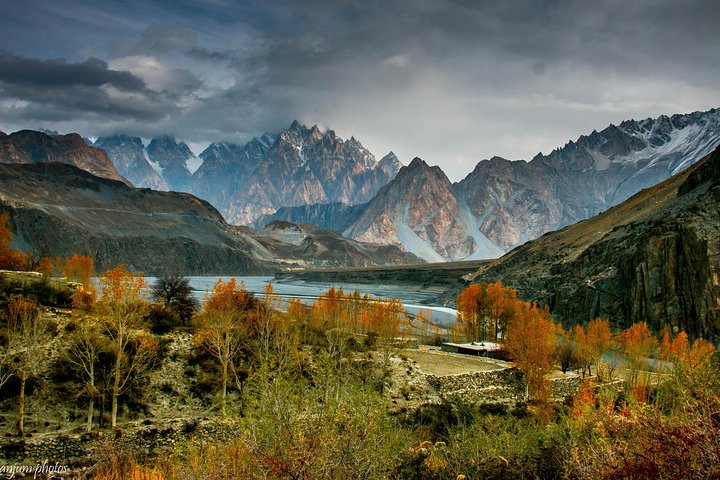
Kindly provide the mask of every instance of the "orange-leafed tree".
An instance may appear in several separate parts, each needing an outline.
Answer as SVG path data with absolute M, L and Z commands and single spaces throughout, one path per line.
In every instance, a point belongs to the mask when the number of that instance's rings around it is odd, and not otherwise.
M 474 284 L 467 287 L 456 299 L 456 304 L 458 311 L 458 322 L 471 340 L 491 340 L 495 341 L 499 338 L 504 338 L 507 327 L 514 315 L 514 311 L 518 303 L 516 290 L 509 286 L 505 286 L 499 281 L 488 285 L 480 284 Z
M 691 345 L 687 334 L 681 330 L 673 339 L 670 330 L 666 328 L 661 335 L 661 350 L 663 358 L 674 362 L 681 367 L 694 369 L 708 364 L 716 349 L 714 345 L 701 338 L 696 339 Z
M 640 374 L 646 371 L 646 367 L 647 359 L 652 351 L 656 344 L 656 340 L 652 334 L 646 322 L 640 322 L 632 325 L 622 333 L 622 342 L 623 350 L 630 364 L 628 386 L 631 388 L 639 387 L 634 390 L 640 392 L 646 387 L 649 380 L 648 374 Z
M 398 336 L 400 336 L 408 323 L 408 319 L 403 304 L 398 300 L 393 299 L 368 303 L 367 316 L 368 332 L 377 335 L 382 360 L 381 393 L 384 393 L 385 386 L 390 374 L 390 360 L 400 349 L 402 344 L 398 342 Z
M 591 349 L 588 342 L 587 334 L 581 324 L 576 324 L 571 331 L 571 337 L 575 347 L 575 355 L 578 366 L 581 368 L 583 377 L 584 378 L 586 374 L 591 375 L 591 366 L 593 362 L 592 357 Z
M 121 264 L 103 274 L 100 280 L 101 295 L 96 308 L 102 319 L 102 332 L 108 339 L 109 348 L 114 357 L 111 373 L 112 380 L 111 393 L 111 425 L 114 429 L 117 424 L 118 397 L 130 387 L 132 382 L 144 373 L 151 365 L 157 350 L 157 345 L 153 338 L 145 333 L 146 324 L 145 319 L 148 308 L 146 297 L 146 283 L 142 274 L 134 275 Z
M 242 282 L 238 285 L 237 281 L 233 278 L 226 282 L 219 278 L 210 293 L 206 294 L 202 304 L 202 312 L 197 318 L 197 331 L 195 337 L 196 343 L 212 355 L 219 364 L 221 375 L 220 409 L 223 416 L 227 415 L 227 402 L 228 384 L 231 373 L 235 379 L 241 394 L 244 377 L 240 373 L 238 369 L 239 356 L 249 336 L 258 326 L 258 312 L 260 305 L 252 293 L 248 292 Z
M 696 368 L 708 365 L 712 357 L 716 352 L 717 350 L 715 346 L 709 342 L 701 338 L 699 338 L 694 341 L 692 346 L 689 350 L 686 361 L 687 366 L 691 368 Z
M 76 254 L 69 258 L 64 260 L 63 274 L 70 280 L 81 283 L 86 290 L 92 289 L 91 277 L 94 275 L 94 265 L 92 257 Z
M 596 368 L 596 375 L 602 380 L 603 373 L 602 364 L 602 356 L 609 350 L 612 333 L 608 319 L 600 318 L 595 318 L 589 322 L 586 331 L 586 341 L 589 355 Z
M 10 224 L 10 216 L 8 212 L 2 212 L 0 215 L 0 269 L 15 270 L 22 270 L 26 269 L 28 263 L 28 259 L 26 255 L 12 248 L 11 243 L 13 239 L 13 233 Z
M 549 399 L 550 393 L 549 383 L 546 377 L 551 370 L 556 348 L 556 334 L 557 330 L 547 307 L 540 309 L 536 305 L 522 302 L 517 305 L 515 313 L 510 323 L 506 339 L 506 346 L 524 376 L 526 383 L 526 396 L 537 401 L 544 401 Z

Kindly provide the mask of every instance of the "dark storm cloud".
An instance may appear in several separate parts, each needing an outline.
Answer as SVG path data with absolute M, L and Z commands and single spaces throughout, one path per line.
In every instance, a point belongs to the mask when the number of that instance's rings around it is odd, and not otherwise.
M 144 81 L 128 72 L 109 70 L 106 62 L 95 58 L 90 58 L 81 63 L 69 64 L 64 60 L 43 60 L 20 57 L 6 52 L 0 52 L 0 83 L 5 88 L 11 89 L 15 86 L 51 88 L 75 86 L 82 86 L 95 87 L 103 85 L 111 85 L 125 91 L 142 91 L 145 87 Z
M 153 121 L 177 111 L 177 107 L 166 99 L 167 95 L 147 89 L 143 80 L 126 71 L 116 71 L 108 68 L 107 62 L 92 58 L 80 63 L 72 64 L 62 60 L 44 60 L 25 58 L 7 53 L 0 53 L 0 98 L 15 104 L 3 113 L 6 120 L 43 122 L 61 120 L 105 117 L 109 120 L 115 118 L 132 118 L 141 121 Z

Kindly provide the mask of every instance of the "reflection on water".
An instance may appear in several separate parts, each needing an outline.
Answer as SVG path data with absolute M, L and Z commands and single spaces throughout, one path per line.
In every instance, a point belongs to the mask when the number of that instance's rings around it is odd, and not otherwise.
M 332 287 L 341 288 L 346 292 L 353 292 L 357 290 L 362 294 L 367 294 L 371 297 L 382 299 L 388 299 L 392 298 L 401 300 L 409 314 L 415 315 L 422 309 L 426 312 L 431 311 L 433 321 L 444 327 L 453 324 L 455 320 L 456 310 L 445 307 L 422 304 L 436 296 L 438 292 L 406 288 L 396 285 L 342 283 L 308 282 L 302 280 L 275 282 L 273 276 L 235 276 L 237 282 L 244 282 L 245 289 L 261 297 L 267 283 L 272 283 L 274 292 L 282 296 L 286 299 L 300 298 L 303 303 L 309 304 L 320 295 Z M 214 276 L 187 276 L 196 297 L 201 301 L 206 292 L 210 291 L 219 278 L 225 281 L 230 280 L 231 276 L 220 277 Z M 145 277 L 149 284 L 153 284 L 157 278 L 151 277 Z

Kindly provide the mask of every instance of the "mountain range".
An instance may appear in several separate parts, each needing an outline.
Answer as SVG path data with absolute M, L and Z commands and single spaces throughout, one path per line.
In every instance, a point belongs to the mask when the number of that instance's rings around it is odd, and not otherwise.
M 114 164 L 103 149 L 88 146 L 83 138 L 77 134 L 60 135 L 30 130 L 22 130 L 8 135 L 0 131 L 0 163 L 31 164 L 53 162 L 63 163 L 75 166 L 98 176 L 120 181 L 130 185 L 130 182 L 119 173 Z
M 492 258 L 541 235 L 600 213 L 692 164 L 720 143 L 720 110 L 714 109 L 704 112 L 625 121 L 570 142 L 546 155 L 539 154 L 530 161 L 511 161 L 498 157 L 481 161 L 461 182 L 451 183 L 439 167 L 431 167 L 418 157 L 405 167 L 392 152 L 379 161 L 356 139 L 343 140 L 331 130 L 323 132 L 316 126 L 308 128 L 296 121 L 277 134 L 264 134 L 243 145 L 220 142 L 211 144 L 196 157 L 186 144 L 170 136 L 155 137 L 145 146 L 141 138 L 119 135 L 97 138 L 89 148 L 78 135 L 49 135 L 26 131 L 0 136 L 0 161 L 58 161 L 72 163 L 99 175 L 158 190 L 187 191 L 213 204 L 230 224 L 262 227 L 277 220 L 319 226 L 359 242 L 396 246 L 429 262 Z
M 196 158 L 184 142 L 178 143 L 172 135 L 152 139 L 146 147 L 140 138 L 121 135 L 98 138 L 93 145 L 106 150 L 120 172 L 137 186 L 163 190 L 186 191 L 213 203 L 230 223 L 238 225 L 251 225 L 262 215 L 274 213 L 278 208 L 329 202 L 340 202 L 349 205 L 367 202 L 396 175 L 401 165 L 392 152 L 379 161 L 353 137 L 346 141 L 339 137 L 331 130 L 322 133 L 317 126 L 309 128 L 294 121 L 289 128 L 276 135 L 264 134 L 243 145 L 220 142 L 211 144 Z
M 482 161 L 460 182 L 452 184 L 437 167 L 431 168 L 418 159 L 406 167 L 367 204 L 352 210 L 333 204 L 284 208 L 274 214 L 260 219 L 260 223 L 279 219 L 315 223 L 326 228 L 342 228 L 343 235 L 369 242 L 395 244 L 429 261 L 493 258 L 545 233 L 590 217 L 618 204 L 643 188 L 647 188 L 688 167 L 720 143 L 720 110 L 712 110 L 639 121 L 630 120 L 581 137 L 546 155 L 539 154 L 530 161 L 511 161 L 498 157 Z

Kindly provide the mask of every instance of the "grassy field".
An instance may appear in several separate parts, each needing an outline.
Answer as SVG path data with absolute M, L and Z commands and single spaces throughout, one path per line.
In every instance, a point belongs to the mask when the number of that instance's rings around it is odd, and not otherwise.
M 437 376 L 471 373 L 476 372 L 484 372 L 503 369 L 511 365 L 507 362 L 484 357 L 480 357 L 444 352 L 440 351 L 439 347 L 432 347 L 422 346 L 418 349 L 411 349 L 403 350 L 400 354 L 411 360 L 416 362 L 419 368 L 426 373 Z

